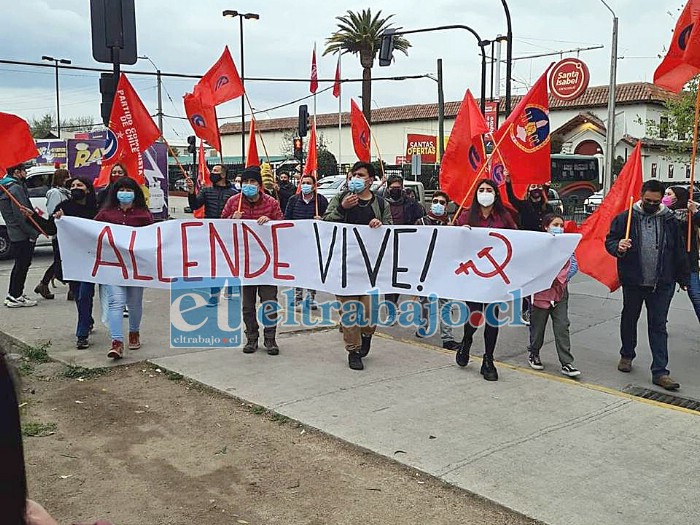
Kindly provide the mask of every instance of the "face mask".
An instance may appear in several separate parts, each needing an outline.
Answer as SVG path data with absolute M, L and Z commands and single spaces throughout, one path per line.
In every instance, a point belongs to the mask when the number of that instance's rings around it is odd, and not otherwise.
M 541 190 L 531 190 L 529 194 L 530 194 L 530 196 L 533 200 L 537 200 L 541 199 L 542 195 L 542 194 Z
M 305 195 L 311 194 L 313 190 L 313 185 L 309 184 L 302 184 L 301 187 L 301 192 Z
M 564 228 L 559 226 L 551 226 L 548 231 L 552 234 L 554 235 L 563 234 L 564 232 Z
M 279 185 L 286 186 L 290 184 L 290 181 L 288 180 L 282 180 Z
M 445 205 L 438 203 L 432 203 L 431 206 L 431 213 L 436 216 L 440 216 L 444 215 L 445 211 Z
M 77 200 L 79 201 L 85 199 L 86 195 L 86 190 L 79 188 L 74 188 L 76 189 L 71 189 L 71 197 L 73 200 Z
M 660 207 L 660 204 L 652 204 L 644 203 L 643 201 L 642 206 L 643 211 L 647 214 L 652 215 L 659 211 Z
M 672 205 L 675 201 L 676 200 L 672 197 L 667 195 L 665 195 L 662 199 L 661 203 L 668 207 Z
M 243 184 L 242 187 L 242 192 L 245 197 L 253 198 L 257 195 L 259 190 L 257 186 L 253 184 Z
M 239 182 L 235 182 L 234 185 L 235 188 L 239 190 L 241 189 L 241 183 Z
M 360 178 L 352 178 L 348 183 L 348 189 L 353 193 L 360 193 L 364 191 L 365 187 L 365 181 Z
M 481 192 L 477 194 L 477 201 L 481 206 L 488 207 L 494 204 L 495 200 L 495 194 L 487 192 Z
M 402 194 L 402 189 L 400 188 L 390 188 L 389 191 L 389 195 L 393 200 L 397 200 L 401 198 Z
M 210 176 L 211 183 L 215 185 L 216 184 L 223 179 L 221 174 L 211 173 Z
M 117 194 L 117 200 L 122 204 L 130 204 L 134 202 L 135 196 L 134 192 L 130 191 L 118 190 L 116 196 Z

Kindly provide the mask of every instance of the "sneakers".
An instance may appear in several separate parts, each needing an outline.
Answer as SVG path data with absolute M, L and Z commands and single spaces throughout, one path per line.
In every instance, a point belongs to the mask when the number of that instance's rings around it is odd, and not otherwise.
M 571 377 L 577 377 L 581 375 L 581 373 L 577 368 L 572 365 L 574 364 L 566 364 L 561 366 L 561 373 L 566 376 Z
M 348 352 L 348 358 L 349 368 L 353 370 L 363 370 L 364 368 L 361 355 L 357 352 Z
M 617 367 L 618 371 L 622 372 L 627 373 L 631 372 L 632 368 L 632 361 L 634 361 L 630 358 L 621 357 Z
M 367 356 L 370 351 L 372 336 L 371 334 L 369 335 L 362 334 L 361 339 L 361 348 L 359 352 L 359 356 L 363 358 Z
M 471 338 L 470 340 L 463 340 L 459 346 L 456 351 L 456 363 L 461 367 L 466 367 L 469 361 L 470 353 L 470 349 L 472 342 Z
M 680 389 L 680 384 L 673 380 L 671 378 L 669 375 L 664 375 L 655 378 L 651 381 L 656 385 L 661 387 L 666 390 L 673 391 Z
M 111 348 L 106 357 L 117 360 L 123 358 L 123 351 L 124 347 L 122 341 L 114 340 L 113 339 Z
M 537 370 L 542 370 L 545 368 L 544 367 L 540 359 L 539 355 L 532 352 L 530 352 L 528 358 L 528 363 L 531 368 Z
M 449 341 L 444 341 L 442 344 L 442 348 L 452 351 L 456 351 L 459 349 L 460 345 L 456 341 L 452 340 L 447 340 Z
M 206 306 L 209 307 L 217 307 L 219 303 L 219 296 L 217 295 L 211 295 L 209 299 Z
M 90 345 L 89 340 L 87 336 L 83 336 L 85 337 L 79 337 L 77 338 L 76 347 L 78 349 L 85 349 L 89 347 Z
M 484 355 L 480 372 L 484 379 L 488 381 L 498 381 L 498 375 L 497 370 L 494 364 L 492 356 Z
M 279 354 L 279 348 L 274 337 L 264 337 L 264 345 L 267 351 L 268 355 L 274 356 Z
M 128 348 L 131 350 L 137 350 L 141 348 L 140 336 L 139 332 L 129 332 L 128 339 Z
M 44 298 L 49 300 L 54 299 L 54 295 L 50 290 L 48 284 L 43 283 L 39 283 L 34 290 L 35 293 L 39 294 Z
M 243 353 L 250 354 L 256 352 L 258 348 L 258 333 L 250 336 L 246 335 L 247 339 L 246 343 L 243 349 Z
M 5 306 L 9 308 L 31 307 L 37 305 L 37 301 L 30 299 L 25 295 L 23 295 L 17 298 L 7 295 L 4 302 Z
M 125 305 L 123 312 L 123 318 L 128 318 L 129 316 L 128 306 L 127 308 Z

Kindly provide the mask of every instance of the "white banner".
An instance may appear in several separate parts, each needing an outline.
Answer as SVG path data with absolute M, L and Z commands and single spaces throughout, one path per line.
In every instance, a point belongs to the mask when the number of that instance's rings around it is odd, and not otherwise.
M 57 222 L 64 277 L 68 280 L 159 288 L 168 288 L 173 279 L 188 279 L 200 277 L 238 277 L 242 284 L 276 284 L 314 289 L 340 295 L 359 295 L 374 290 L 386 293 L 426 296 L 433 294 L 439 297 L 489 303 L 510 300 L 514 291 L 529 295 L 548 288 L 577 246 L 581 236 L 576 234 L 553 235 L 546 233 L 443 226 L 383 226 L 377 229 L 366 227 L 318 221 L 275 221 L 260 225 L 253 221 L 227 220 L 172 220 L 145 227 L 135 228 L 65 216 Z

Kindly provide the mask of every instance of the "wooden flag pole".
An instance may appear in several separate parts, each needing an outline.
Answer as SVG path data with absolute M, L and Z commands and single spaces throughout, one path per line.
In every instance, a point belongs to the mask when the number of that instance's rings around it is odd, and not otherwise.
M 691 155 L 691 174 L 689 192 L 689 203 L 693 199 L 695 176 L 695 169 L 698 141 L 698 126 L 700 118 L 700 86 L 698 86 L 695 106 L 695 110 L 693 134 L 692 154 Z M 691 251 L 692 224 L 693 220 L 692 215 L 688 213 L 687 249 L 687 253 Z
M 191 179 L 190 175 L 187 172 L 184 167 L 180 162 L 174 151 L 167 141 L 164 137 L 161 137 L 163 141 L 166 145 L 171 155 L 175 160 L 176 163 L 182 172 L 186 179 Z
M 630 200 L 629 204 L 626 228 L 625 240 L 629 240 L 630 238 L 631 225 L 632 221 L 633 210 L 634 200 L 634 196 L 630 196 Z
M 9 191 L 4 185 L 0 184 L 0 188 L 17 207 L 20 210 L 25 209 L 29 209 L 22 205 Z M 46 237 L 49 238 L 49 236 L 39 225 L 33 217 L 29 215 L 25 217 L 34 225 L 34 226 L 38 231 Z
M 381 177 L 381 182 L 377 189 L 378 190 L 383 187 L 386 183 L 386 175 L 384 171 L 383 163 L 380 151 L 377 140 L 374 134 L 370 128 L 370 136 L 371 136 L 376 148 L 382 179 Z
M 248 97 L 247 93 L 244 92 L 244 96 L 249 108 L 251 112 L 251 119 L 256 120 L 256 124 L 255 128 L 257 133 L 260 138 L 263 148 L 265 155 L 266 160 L 269 164 L 269 157 L 265 142 L 263 137 L 257 125 L 257 119 L 255 119 L 255 113 L 251 103 Z

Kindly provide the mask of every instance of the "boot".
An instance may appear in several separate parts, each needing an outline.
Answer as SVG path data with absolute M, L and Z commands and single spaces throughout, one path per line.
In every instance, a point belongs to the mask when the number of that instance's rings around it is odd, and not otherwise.
M 498 381 L 498 373 L 493 361 L 493 356 L 489 355 L 484 355 L 480 372 L 484 379 L 488 381 Z
M 264 345 L 267 350 L 268 355 L 279 355 L 279 348 L 276 342 L 274 334 L 272 337 L 264 337 Z
M 117 360 L 122 358 L 123 354 L 124 346 L 122 341 L 114 340 L 113 339 L 110 351 L 108 352 L 107 357 Z
M 372 334 L 362 334 L 361 339 L 361 348 L 359 352 L 360 357 L 363 358 L 367 356 L 370 351 L 371 342 L 372 338 Z
M 472 344 L 472 337 L 465 335 L 461 343 L 456 351 L 456 363 L 461 367 L 466 367 L 468 364 L 470 356 L 470 348 Z
M 128 339 L 128 348 L 131 350 L 137 350 L 141 348 L 140 336 L 139 332 L 129 332 Z
M 40 282 L 36 287 L 34 290 L 35 293 L 40 294 L 43 298 L 48 299 L 54 299 L 54 295 L 50 290 L 49 285 L 42 282 Z
M 246 334 L 247 341 L 243 349 L 243 353 L 247 353 L 248 354 L 256 352 L 258 348 L 258 341 L 259 335 L 258 333 L 250 334 Z
M 348 358 L 349 368 L 353 370 L 363 370 L 364 368 L 361 356 L 358 352 L 348 352 Z

